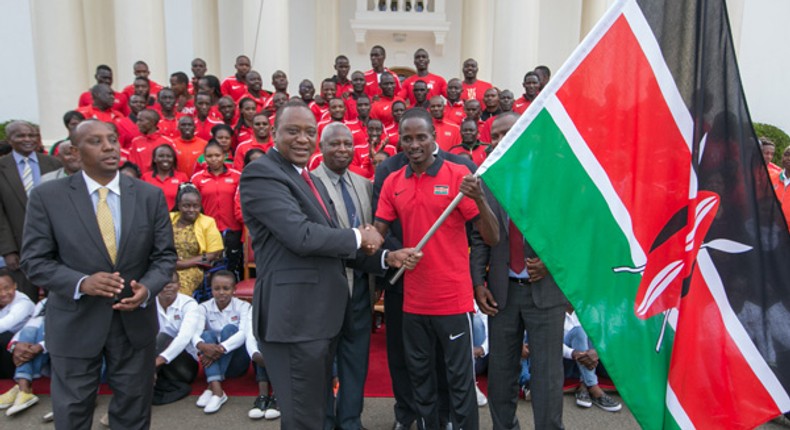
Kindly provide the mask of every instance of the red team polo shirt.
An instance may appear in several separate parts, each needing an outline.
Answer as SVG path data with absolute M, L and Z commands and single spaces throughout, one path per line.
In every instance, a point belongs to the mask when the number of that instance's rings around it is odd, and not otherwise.
M 265 153 L 274 145 L 270 135 L 268 142 L 263 144 L 259 143 L 253 138 L 240 143 L 237 147 L 236 150 L 233 163 L 233 168 L 238 171 L 242 171 L 244 167 L 244 160 L 247 153 L 248 152 L 253 149 L 260 149 Z
M 461 99 L 466 100 L 473 99 L 477 99 L 481 104 L 481 106 L 484 106 L 483 103 L 484 94 L 486 90 L 492 87 L 492 84 L 478 79 L 474 84 L 470 85 L 462 81 L 462 86 Z
M 154 132 L 150 134 L 139 136 L 133 139 L 130 149 L 129 161 L 137 165 L 143 174 L 150 172 L 153 154 L 154 150 L 159 146 L 163 144 L 168 144 L 177 152 L 178 150 L 172 140 L 162 135 L 158 132 Z
M 424 256 L 414 270 L 406 271 L 404 278 L 404 312 L 422 315 L 453 315 L 474 311 L 472 282 L 469 270 L 469 254 L 465 223 L 480 215 L 476 205 L 470 198 L 464 198 L 423 249 Z M 390 223 L 399 218 L 403 228 L 403 247 L 414 247 L 429 229 L 458 193 L 462 178 L 470 172 L 468 168 L 437 158 L 424 174 L 416 176 L 408 165 L 389 175 L 383 185 L 375 217 L 379 221 Z
M 122 148 L 126 149 L 130 148 L 132 140 L 136 137 L 141 135 L 135 124 L 125 116 L 119 112 L 114 110 L 102 111 L 97 109 L 91 105 L 76 109 L 87 119 L 96 119 L 101 121 L 113 123 L 117 127 L 119 142 Z
M 159 84 L 154 81 L 149 79 L 149 96 L 156 97 L 163 86 Z M 134 85 L 130 84 L 123 88 L 122 92 L 127 96 L 127 101 L 134 93 Z
M 404 101 L 399 97 L 387 98 L 380 94 L 380 99 L 372 104 L 370 114 L 370 118 L 376 119 L 380 120 L 385 128 L 395 123 L 394 120 L 391 109 L 394 101 Z
M 221 93 L 225 95 L 231 96 L 235 102 L 239 101 L 247 91 L 246 85 L 238 80 L 235 75 L 231 75 L 223 80 L 220 87 Z
M 174 139 L 180 136 L 180 133 L 178 129 L 178 121 L 183 115 L 177 112 L 174 118 L 170 119 L 165 118 L 160 112 L 161 117 L 157 125 L 159 131 L 162 135 L 171 139 Z
M 215 120 L 208 116 L 205 120 L 201 120 L 196 116 L 194 117 L 195 129 L 195 136 L 207 141 L 212 139 L 211 130 L 215 125 L 224 123 L 220 120 Z
M 180 137 L 173 140 L 176 148 L 177 156 L 177 170 L 184 173 L 187 177 L 187 181 L 194 173 L 193 169 L 198 158 L 203 154 L 207 141 L 199 137 L 193 137 L 193 139 L 188 141 L 184 140 Z
M 372 68 L 364 73 L 366 83 L 365 90 L 364 90 L 367 95 L 372 98 L 375 96 L 382 94 L 381 90 L 379 86 L 379 76 Z M 394 95 L 397 96 L 401 90 L 401 86 L 399 77 L 393 72 L 386 68 L 385 68 L 383 73 L 389 73 L 393 76 L 395 84 L 395 88 Z
M 114 95 L 114 101 L 112 109 L 117 111 L 127 117 L 131 112 L 131 111 L 128 105 L 128 96 L 122 92 L 117 92 L 113 91 Z M 78 107 L 92 106 L 93 102 L 92 95 L 90 91 L 86 91 L 80 95 L 78 103 Z
M 475 147 L 471 150 L 467 149 L 461 144 L 451 147 L 447 152 L 458 155 L 463 154 L 468 154 L 472 157 L 472 161 L 479 167 L 487 157 L 488 153 L 487 152 L 489 145 L 481 143 Z
M 450 148 L 461 143 L 460 127 L 450 122 L 442 120 L 438 120 L 434 118 L 433 122 L 436 134 L 435 140 L 440 148 L 446 151 Z
M 456 124 L 460 127 L 461 124 L 466 115 L 464 111 L 464 104 L 463 100 L 459 100 L 458 102 L 454 103 L 448 101 L 445 105 L 444 114 L 443 120 Z
M 523 114 L 532 102 L 528 100 L 523 96 L 522 96 L 515 100 L 515 101 L 512 108 L 513 112 L 515 112 L 519 114 Z
M 162 190 L 166 199 L 168 210 L 172 210 L 175 205 L 176 196 L 178 191 L 179 185 L 189 181 L 189 178 L 183 173 L 179 171 L 175 171 L 173 177 L 167 177 L 163 180 L 154 175 L 152 171 L 150 171 L 142 175 L 141 179 L 148 183 L 156 186 Z
M 424 77 L 420 77 L 415 74 L 404 80 L 400 92 L 395 94 L 407 101 L 409 106 L 414 106 L 416 101 L 413 92 L 413 87 L 417 80 L 421 80 L 425 82 L 428 88 L 427 100 L 434 96 L 440 95 L 446 97 L 446 80 L 440 76 L 430 73 Z
M 261 97 L 255 97 L 247 91 L 238 99 L 240 100 L 244 98 L 249 98 L 255 101 L 257 106 L 256 112 L 259 112 L 266 106 L 270 103 L 272 97 L 271 93 L 266 92 L 268 91 L 261 90 L 259 93 Z
M 204 213 L 212 217 L 216 220 L 218 229 L 222 232 L 226 230 L 241 231 L 243 226 L 236 219 L 234 215 L 234 198 L 239 184 L 240 174 L 237 170 L 231 168 L 218 175 L 211 174 L 208 169 L 199 172 L 192 176 L 191 181 L 198 189 L 201 194 Z

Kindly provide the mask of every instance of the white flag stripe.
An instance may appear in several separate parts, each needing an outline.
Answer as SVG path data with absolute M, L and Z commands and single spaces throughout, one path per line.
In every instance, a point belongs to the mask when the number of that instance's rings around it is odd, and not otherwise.
M 645 252 L 635 237 L 632 219 L 626 207 L 617 193 L 607 173 L 598 161 L 581 135 L 565 109 L 554 93 L 545 101 L 545 108 L 551 115 L 553 120 L 568 142 L 574 154 L 595 185 L 602 194 L 613 217 L 620 228 L 629 244 L 633 266 L 639 267 L 645 265 L 647 261 Z
M 790 397 L 764 359 L 751 339 L 732 308 L 727 298 L 722 281 L 707 249 L 700 249 L 697 258 L 698 267 L 714 299 L 722 317 L 726 330 L 757 377 L 771 396 L 780 412 L 790 410 Z
M 678 424 L 679 428 L 686 430 L 694 429 L 695 427 L 680 403 L 680 402 L 669 383 L 667 383 L 666 398 L 666 405 L 676 423 Z
M 548 84 L 540 92 L 527 109 L 481 166 L 476 171 L 475 176 L 482 176 L 490 166 L 501 158 L 513 144 L 544 107 L 549 96 L 554 96 L 559 88 L 563 86 L 568 78 L 595 47 L 612 25 L 622 14 L 623 9 L 628 2 L 632 2 L 635 0 L 617 0 L 597 23 L 571 55 L 552 77 Z

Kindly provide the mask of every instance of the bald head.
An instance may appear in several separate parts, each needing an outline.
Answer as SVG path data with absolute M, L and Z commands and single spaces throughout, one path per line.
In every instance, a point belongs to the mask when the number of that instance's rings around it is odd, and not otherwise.
M 491 126 L 491 143 L 492 147 L 496 147 L 502 139 L 514 125 L 520 116 L 519 114 L 512 112 L 504 112 L 497 116 L 495 118 Z

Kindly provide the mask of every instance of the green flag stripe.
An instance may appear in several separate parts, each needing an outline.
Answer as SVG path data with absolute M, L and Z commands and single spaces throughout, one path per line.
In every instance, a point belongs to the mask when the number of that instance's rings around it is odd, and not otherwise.
M 548 111 L 541 110 L 505 154 L 481 176 L 541 257 L 559 285 L 574 306 L 586 310 L 578 316 L 624 398 L 642 425 L 648 428 L 663 427 L 667 376 L 673 333 L 669 328 L 664 340 L 666 347 L 655 353 L 655 347 L 662 321 L 660 317 L 640 321 L 634 314 L 634 302 L 641 275 L 629 273 L 614 273 L 612 268 L 633 265 L 631 247 L 596 184 L 592 181 Z

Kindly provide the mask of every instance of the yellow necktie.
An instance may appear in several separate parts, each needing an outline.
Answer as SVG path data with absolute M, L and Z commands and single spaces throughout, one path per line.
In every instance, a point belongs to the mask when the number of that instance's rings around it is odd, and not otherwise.
M 111 211 L 107 202 L 107 198 L 109 189 L 105 187 L 98 188 L 99 199 L 96 212 L 98 224 L 102 235 L 102 238 L 112 262 L 115 263 L 117 251 L 116 244 L 116 238 L 114 222 Z

